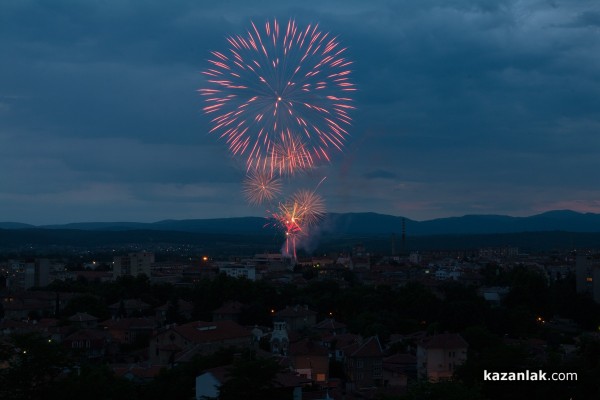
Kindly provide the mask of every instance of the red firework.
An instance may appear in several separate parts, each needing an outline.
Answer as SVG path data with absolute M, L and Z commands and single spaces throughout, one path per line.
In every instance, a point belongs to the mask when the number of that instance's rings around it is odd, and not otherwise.
M 352 122 L 348 112 L 353 108 L 350 93 L 356 89 L 350 79 L 350 61 L 344 58 L 345 48 L 341 47 L 336 38 L 318 30 L 318 25 L 309 25 L 301 30 L 294 20 L 289 20 L 286 26 L 280 26 L 277 20 L 267 21 L 261 31 L 253 22 L 246 35 L 231 36 L 227 39 L 230 46 L 226 52 L 212 52 L 213 58 L 208 61 L 213 65 L 203 72 L 207 77 L 206 87 L 199 90 L 205 98 L 204 112 L 213 116 L 211 132 L 218 134 L 228 145 L 233 154 L 245 158 L 248 170 L 252 169 L 275 170 L 289 174 L 312 167 L 317 161 L 329 161 L 331 150 L 341 150 L 348 134 L 346 127 Z M 293 142 L 300 146 L 290 146 Z
M 287 253 L 292 255 L 296 260 L 296 241 L 297 237 L 308 234 L 309 228 L 317 223 L 325 215 L 325 207 L 322 198 L 313 191 L 304 190 L 300 190 L 288 201 L 280 204 L 277 212 L 271 215 L 285 231 L 286 239 L 285 247 Z

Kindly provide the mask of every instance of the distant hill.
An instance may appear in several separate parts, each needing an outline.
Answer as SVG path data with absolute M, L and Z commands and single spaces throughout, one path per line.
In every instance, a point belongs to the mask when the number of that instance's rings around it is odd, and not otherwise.
M 317 228 L 320 233 L 338 235 L 386 235 L 394 233 L 400 235 L 403 229 L 403 220 L 407 236 L 438 235 L 493 234 L 528 232 L 546 232 L 557 231 L 591 233 L 600 232 L 600 214 L 582 213 L 566 210 L 548 212 L 528 217 L 514 217 L 498 215 L 467 215 L 460 217 L 443 218 L 424 221 L 416 221 L 401 217 L 374 213 L 329 213 Z M 176 220 L 167 220 L 151 223 L 121 222 L 103 222 L 75 223 L 60 225 L 49 225 L 36 227 L 46 229 L 71 229 L 89 231 L 128 231 L 132 230 L 188 232 L 214 234 L 263 234 L 277 231 L 268 219 L 258 217 Z M 30 229 L 35 227 L 31 225 L 8 222 L 0 223 L 0 229 Z
M 530 232 L 562 231 L 571 232 L 600 232 L 600 214 L 582 213 L 566 210 L 562 211 L 552 211 L 528 217 L 514 217 L 498 215 L 468 215 L 460 217 L 442 218 L 420 222 L 404 218 L 406 233 L 410 236 L 454 234 L 458 235 L 473 234 L 492 234 Z M 333 233 L 364 234 L 378 234 L 393 233 L 400 234 L 402 230 L 403 218 L 373 213 L 347 213 L 345 214 L 329 214 L 327 218 L 322 225 L 324 230 Z
M 22 229 L 33 228 L 36 226 L 27 224 L 15 222 L 0 222 L 0 229 Z

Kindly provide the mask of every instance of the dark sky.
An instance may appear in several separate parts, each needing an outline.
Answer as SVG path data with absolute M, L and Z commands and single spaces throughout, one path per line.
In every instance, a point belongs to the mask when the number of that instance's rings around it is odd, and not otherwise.
M 264 215 L 265 210 L 247 205 L 241 193 L 244 166 L 230 156 L 224 143 L 208 133 L 210 120 L 202 113 L 203 99 L 196 91 L 206 83 L 202 73 L 212 50 L 227 50 L 226 36 L 245 33 L 252 20 L 261 24 L 274 17 L 284 22 L 293 17 L 301 27 L 318 21 L 321 30 L 337 35 L 354 62 L 352 78 L 357 86 L 353 124 L 344 152 L 335 154 L 331 162 L 293 184 L 310 186 L 327 176 L 319 191 L 331 212 L 374 211 L 420 220 L 468 214 L 530 215 L 552 209 L 600 212 L 600 7 L 597 0 L 470 0 L 306 1 L 98 0 L 2 0 L 0 6 L 0 220 L 38 224 L 90 221 L 134 221 Z

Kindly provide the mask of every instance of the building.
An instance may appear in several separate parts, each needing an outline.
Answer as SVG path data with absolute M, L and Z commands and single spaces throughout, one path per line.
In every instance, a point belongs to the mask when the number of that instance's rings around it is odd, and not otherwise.
M 337 321 L 333 318 L 326 318 L 317 324 L 313 326 L 313 330 L 322 335 L 330 334 L 333 335 L 337 335 L 346 333 L 346 325 Z
M 213 321 L 228 320 L 239 322 L 242 313 L 246 307 L 244 304 L 237 301 L 228 301 L 221 306 L 212 313 L 213 317 Z
M 576 289 L 577 293 L 588 294 L 596 303 L 600 304 L 600 254 L 578 254 L 576 261 Z
M 177 326 L 172 326 L 151 337 L 149 349 L 149 359 L 152 365 L 166 365 L 189 359 L 196 354 L 204 355 L 213 353 L 222 347 L 250 348 L 253 342 L 252 332 L 233 321 L 223 320 L 214 322 L 197 321 Z
M 155 318 L 139 318 L 131 317 L 129 318 L 111 319 L 101 322 L 100 325 L 110 336 L 113 342 L 121 344 L 133 344 L 137 341 L 144 341 L 151 337 L 157 326 L 157 322 Z
M 111 339 L 107 333 L 93 329 L 83 329 L 77 331 L 66 337 L 63 341 L 63 346 L 85 358 L 92 359 L 101 358 L 106 355 L 106 350 L 108 347 Z
M 9 260 L 6 269 L 6 286 L 10 288 L 15 288 L 28 289 L 34 287 L 46 287 L 50 282 L 50 277 L 51 263 L 49 259 L 39 259 L 34 259 L 25 261 L 21 260 Z
M 417 345 L 417 370 L 419 378 L 426 379 L 432 381 L 451 379 L 457 366 L 463 364 L 467 358 L 468 343 L 458 334 L 450 333 L 445 333 L 426 338 Z
M 258 254 L 255 254 L 251 261 L 255 265 L 260 269 L 265 268 L 269 271 L 277 271 L 292 270 L 294 266 L 290 264 L 290 259 L 285 257 L 280 253 L 262 253 Z
M 150 252 L 137 252 L 122 256 L 115 256 L 113 260 L 113 279 L 122 276 L 130 275 L 135 276 L 143 274 L 150 278 L 151 274 L 151 268 L 155 261 L 154 253 Z
M 347 349 L 345 369 L 350 383 L 354 389 L 358 389 L 377 386 L 381 386 L 383 382 L 383 363 L 384 353 L 377 336 L 373 336 L 366 339 L 361 343 L 356 345 L 353 349 Z
M 383 386 L 389 388 L 406 388 L 408 385 L 408 377 L 415 377 L 417 360 L 413 354 L 400 353 L 384 358 L 383 363 Z
M 274 320 L 274 328 L 271 334 L 270 343 L 270 348 L 272 353 L 286 355 L 288 351 L 289 347 L 289 339 L 286 327 L 286 322 L 282 320 Z
M 285 321 L 287 328 L 293 331 L 297 331 L 312 327 L 316 324 L 316 320 L 317 312 L 308 309 L 308 306 L 303 306 L 297 305 L 293 307 L 287 307 L 274 314 L 276 318 L 281 321 Z
M 230 277 L 237 278 L 245 278 L 252 281 L 256 281 L 256 270 L 255 266 L 249 265 L 226 265 L 219 267 L 219 273 L 223 273 Z
M 166 323 L 169 312 L 169 309 L 174 310 L 179 314 L 179 318 L 182 318 L 187 320 L 191 320 L 194 308 L 193 304 L 181 299 L 177 299 L 177 305 L 175 308 L 175 304 L 172 300 L 160 306 L 155 308 L 155 316 L 158 322 L 162 324 Z
M 98 322 L 98 318 L 94 316 L 87 313 L 77 313 L 68 318 L 70 324 L 80 329 L 87 328 L 96 328 Z
M 320 384 L 327 382 L 329 377 L 329 353 L 328 349 L 324 347 L 317 342 L 309 339 L 303 339 L 303 340 L 290 344 L 289 351 L 289 355 L 293 369 L 300 377 L 312 380 Z

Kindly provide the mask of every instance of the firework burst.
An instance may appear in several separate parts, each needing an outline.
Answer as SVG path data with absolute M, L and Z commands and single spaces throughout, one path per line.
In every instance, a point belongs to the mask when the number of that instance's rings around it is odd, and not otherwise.
M 350 79 L 350 61 L 345 58 L 345 48 L 341 47 L 336 38 L 318 30 L 318 24 L 300 28 L 293 19 L 285 25 L 280 25 L 277 20 L 269 21 L 260 29 L 253 23 L 246 35 L 231 36 L 227 39 L 230 46 L 226 52 L 212 52 L 211 67 L 203 72 L 207 77 L 207 85 L 199 91 L 205 98 L 204 112 L 212 116 L 212 133 L 218 134 L 228 145 L 231 152 L 244 158 L 248 169 L 280 170 L 289 174 L 301 169 L 309 168 L 319 161 L 329 161 L 331 150 L 341 150 L 348 134 L 347 127 L 351 122 L 349 111 L 353 109 L 350 93 L 356 89 Z M 301 144 L 300 154 L 290 161 L 289 152 L 294 150 L 293 141 Z
M 301 216 L 303 224 L 306 226 L 312 226 L 322 219 L 325 213 L 325 207 L 323 199 L 313 191 L 302 190 L 293 195 L 293 203 L 297 205 L 298 212 Z
M 244 182 L 244 189 L 243 189 L 246 199 L 252 204 L 259 205 L 264 203 L 273 201 L 281 192 L 282 188 L 281 181 L 272 174 L 262 170 L 254 170 L 249 173 Z
M 277 212 L 272 215 L 278 225 L 284 229 L 286 237 L 285 247 L 287 254 L 291 254 L 296 260 L 296 244 L 297 238 L 308 234 L 310 227 L 314 226 L 318 221 L 322 219 L 325 213 L 325 206 L 322 198 L 313 191 L 304 190 L 300 190 L 293 195 L 287 202 L 280 203 Z

